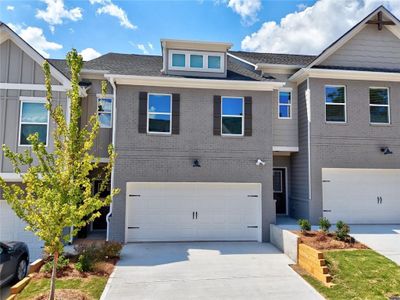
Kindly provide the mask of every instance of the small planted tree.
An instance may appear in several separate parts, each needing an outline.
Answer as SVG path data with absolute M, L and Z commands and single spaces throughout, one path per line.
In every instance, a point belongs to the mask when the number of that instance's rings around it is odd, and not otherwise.
M 325 234 L 328 234 L 330 229 L 331 225 L 330 221 L 325 217 L 321 217 L 319 220 L 319 227 L 321 231 Z
M 18 216 L 27 223 L 26 230 L 31 231 L 44 242 L 46 252 L 53 257 L 53 265 L 49 299 L 55 299 L 55 287 L 56 269 L 59 256 L 63 251 L 64 242 L 68 241 L 70 236 L 64 233 L 65 228 L 73 228 L 72 235 L 76 235 L 78 231 L 99 216 L 99 208 L 110 204 L 112 196 L 120 191 L 114 188 L 105 199 L 100 197 L 100 193 L 107 188 L 116 155 L 112 146 L 108 147 L 109 161 L 103 168 L 103 176 L 98 193 L 93 195 L 91 173 L 100 168 L 99 161 L 91 152 L 99 129 L 99 121 L 97 115 L 93 115 L 86 126 L 81 128 L 79 122 L 81 114 L 79 87 L 79 74 L 83 64 L 82 58 L 74 49 L 67 54 L 67 60 L 71 73 L 71 88 L 67 94 L 70 100 L 70 114 L 68 123 L 63 107 L 54 104 L 51 87 L 51 77 L 49 64 L 45 62 L 43 67 L 47 91 L 47 100 L 45 105 L 55 126 L 53 133 L 54 148 L 52 152 L 40 141 L 38 133 L 29 136 L 28 140 L 31 145 L 31 151 L 27 150 L 22 153 L 14 153 L 8 146 L 3 145 L 3 153 L 11 162 L 15 173 L 20 174 L 22 178 L 23 187 L 8 184 L 0 177 L 0 186 L 3 190 L 3 195 L 5 199 Z
M 305 219 L 299 219 L 298 222 L 299 227 L 300 226 L 301 231 L 304 235 L 308 234 L 306 233 L 311 230 L 311 222 L 310 224 L 309 220 Z

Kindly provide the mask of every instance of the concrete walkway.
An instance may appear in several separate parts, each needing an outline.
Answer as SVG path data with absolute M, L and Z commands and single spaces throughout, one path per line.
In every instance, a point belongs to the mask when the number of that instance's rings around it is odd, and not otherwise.
M 123 248 L 122 257 L 108 283 L 101 299 L 113 300 L 134 299 L 156 299 L 160 300 L 169 299 L 173 300 L 188 299 L 255 299 L 303 300 L 324 299 L 296 273 L 288 266 L 292 261 L 270 244 L 239 242 L 204 242 L 202 243 L 158 243 L 128 244 Z
M 354 237 L 357 240 L 363 243 L 375 251 L 385 256 L 400 265 L 400 224 L 398 225 L 351 225 L 351 231 L 350 235 Z

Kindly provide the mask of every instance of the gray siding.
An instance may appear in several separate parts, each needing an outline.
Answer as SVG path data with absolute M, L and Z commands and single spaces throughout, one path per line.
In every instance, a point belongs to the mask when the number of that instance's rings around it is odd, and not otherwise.
M 384 27 L 381 32 L 378 30 L 377 25 L 368 25 L 338 50 L 324 61 L 321 65 L 354 67 L 361 67 L 384 68 L 392 69 L 397 68 L 400 63 L 400 39 Z
M 308 211 L 309 201 L 308 158 L 308 125 L 306 101 L 305 93 L 307 89 L 307 82 L 305 81 L 298 86 L 298 125 L 299 147 L 299 153 L 292 153 L 291 158 L 291 192 L 289 200 L 289 215 L 296 218 L 307 218 L 309 213 Z
M 400 101 L 400 83 L 388 82 L 349 81 L 321 79 L 310 79 L 312 111 L 311 136 L 311 154 L 312 204 L 310 208 L 310 217 L 313 222 L 317 222 L 318 218 L 322 215 L 322 187 L 321 168 L 368 168 L 393 169 L 400 168 Z M 348 122 L 344 124 L 327 124 L 325 120 L 324 89 L 325 84 L 334 84 L 347 85 L 347 110 Z M 391 102 L 391 125 L 369 125 L 369 90 L 370 86 L 384 86 L 390 88 Z M 383 146 L 387 146 L 393 151 L 393 155 L 383 155 L 379 149 Z
M 125 212 L 126 182 L 141 182 L 145 181 L 164 182 L 245 182 L 262 184 L 263 238 L 266 242 L 269 238 L 269 224 L 275 222 L 275 206 L 272 200 L 272 119 L 267 117 L 272 115 L 272 93 L 259 92 L 193 89 L 163 88 L 149 87 L 117 86 L 117 115 L 116 151 L 118 155 L 115 168 L 115 186 L 121 188 L 121 193 L 114 198 L 110 230 L 110 239 L 124 240 L 125 222 Z M 169 136 L 138 134 L 138 97 L 140 91 L 167 93 L 177 93 L 181 94 L 180 111 L 180 134 Z M 253 135 L 249 137 L 232 138 L 213 135 L 213 95 L 253 96 Z M 267 164 L 263 167 L 258 167 L 254 164 L 258 158 L 265 160 Z M 199 159 L 202 168 L 192 168 L 193 159 Z
M 0 45 L 0 82 L 13 83 L 40 84 L 44 84 L 44 75 L 41 66 L 34 61 L 9 39 Z M 16 90 L 2 90 L 0 92 L 0 144 L 6 144 L 14 151 L 20 152 L 31 148 L 24 146 L 18 146 L 19 134 L 20 96 L 33 97 L 38 97 L 45 99 L 46 95 L 44 91 Z M 66 94 L 62 92 L 53 92 L 54 104 L 60 104 L 66 109 Z M 9 162 L 1 153 L 0 162 L 0 172 L 13 172 Z M 53 140 L 51 132 L 55 125 L 50 122 L 49 135 L 49 150 L 52 151 Z M 52 84 L 60 84 L 53 77 Z
M 97 113 L 97 94 L 101 94 L 101 80 L 89 80 L 92 84 L 91 88 L 87 92 L 88 96 L 82 100 L 82 112 L 81 123 L 82 125 L 87 124 L 91 116 Z M 96 156 L 102 158 L 108 157 L 107 148 L 112 142 L 112 128 L 100 128 L 97 138 L 95 142 L 93 151 Z M 108 84 L 107 94 L 113 94 L 112 87 Z
M 279 92 L 274 90 L 273 97 L 273 109 L 272 113 L 273 117 L 273 146 L 294 147 L 298 147 L 298 112 L 297 89 L 296 84 L 289 83 L 284 87 L 292 88 L 292 119 L 278 119 L 279 114 L 278 110 L 279 98 Z

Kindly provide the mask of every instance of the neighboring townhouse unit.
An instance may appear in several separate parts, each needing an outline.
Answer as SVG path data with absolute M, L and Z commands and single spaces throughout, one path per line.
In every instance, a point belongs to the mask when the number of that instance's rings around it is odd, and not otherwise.
M 269 225 L 279 217 L 308 218 L 315 224 L 322 215 L 334 222 L 340 219 L 350 223 L 400 223 L 400 22 L 386 9 L 380 6 L 318 56 L 231 51 L 230 43 L 185 41 L 162 39 L 162 56 L 109 53 L 85 63 L 82 73 L 82 125 L 93 112 L 99 115 L 102 127 L 95 149 L 96 154 L 105 160 L 107 144 L 113 143 L 118 154 L 111 185 L 122 189 L 109 208 L 105 209 L 99 222 L 89 229 L 107 229 L 107 239 L 127 242 L 146 241 L 269 240 Z M 36 131 L 44 132 L 45 116 L 43 112 L 43 123 L 31 124 L 25 114 L 41 114 L 39 108 L 25 107 L 26 97 L 43 97 L 43 76 L 38 70 L 43 59 L 3 24 L 0 42 L 1 74 L 0 138 L 2 142 L 21 148 L 21 133 Z M 68 69 L 64 60 L 49 60 L 53 67 L 53 75 L 59 90 L 59 99 L 68 107 L 65 90 L 68 85 Z M 18 180 L 1 157 L 1 173 L 12 181 Z M 108 80 L 108 96 L 101 96 L 101 80 Z M 26 63 L 30 70 L 21 73 Z M 7 235 L 0 230 L 0 239 Z

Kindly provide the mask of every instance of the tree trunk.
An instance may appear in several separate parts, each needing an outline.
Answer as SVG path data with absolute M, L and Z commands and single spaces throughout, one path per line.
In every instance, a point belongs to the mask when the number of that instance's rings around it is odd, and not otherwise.
M 51 279 L 50 292 L 49 296 L 49 300 L 54 300 L 55 298 L 55 287 L 56 273 L 58 262 L 58 252 L 55 252 L 53 256 L 53 267 Z

